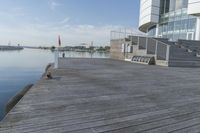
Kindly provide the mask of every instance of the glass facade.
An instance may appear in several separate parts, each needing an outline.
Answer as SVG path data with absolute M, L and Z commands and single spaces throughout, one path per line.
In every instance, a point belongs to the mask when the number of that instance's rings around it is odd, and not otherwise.
M 150 36 L 154 37 L 156 34 L 156 26 L 154 26 L 148 29 L 148 36 Z
M 188 0 L 160 0 L 160 17 L 159 24 L 150 28 L 149 29 L 148 35 L 152 36 L 154 35 L 155 37 L 156 33 L 156 28 L 158 28 L 158 32 L 157 35 L 158 37 L 167 38 L 172 41 L 175 41 L 179 39 L 183 39 L 194 40 L 197 19 L 193 16 L 187 14 L 187 10 Z

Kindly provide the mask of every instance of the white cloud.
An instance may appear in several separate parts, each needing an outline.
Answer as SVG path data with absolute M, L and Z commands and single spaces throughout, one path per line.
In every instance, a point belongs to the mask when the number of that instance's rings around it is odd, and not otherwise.
M 89 43 L 93 40 L 95 45 L 102 45 L 108 43 L 110 40 L 110 31 L 113 30 L 118 30 L 123 26 L 117 25 L 102 25 L 100 26 L 83 24 L 85 25 L 77 25 L 71 24 L 69 23 L 70 19 L 71 18 L 67 17 L 60 21 L 56 22 L 47 22 L 45 23 L 44 21 L 37 17 L 30 18 L 27 14 L 22 22 L 20 17 L 18 17 L 18 13 L 16 14 L 1 12 L 0 13 L 1 20 L 0 23 L 0 45 L 2 44 L 6 44 L 10 41 L 14 44 L 30 45 L 35 46 L 44 45 L 48 46 L 57 45 L 57 36 L 61 34 L 62 44 L 64 45 L 79 44 L 84 42 L 85 43 Z M 28 19 L 27 21 L 25 20 Z
M 81 43 L 89 43 L 93 40 L 95 45 L 102 45 L 107 44 L 110 40 L 110 31 L 113 30 L 120 30 L 118 29 L 122 27 L 121 26 L 115 25 L 93 26 L 95 25 L 73 25 L 55 26 L 55 24 L 43 24 L 45 25 L 39 24 L 31 24 L 20 28 L 14 29 L 2 29 L 0 26 L 0 33 L 4 33 L 6 35 L 1 35 L 4 40 L 1 40 L 0 43 L 3 42 L 7 43 L 10 39 L 13 43 L 20 43 L 26 45 L 32 45 L 36 46 L 43 45 L 51 46 L 53 45 L 57 45 L 57 35 L 61 35 L 62 44 L 65 46 L 70 45 L 77 45 Z
M 61 21 L 60 24 L 65 24 L 69 22 L 71 20 L 69 19 L 71 18 L 67 17 Z
M 58 1 L 52 0 L 50 0 L 49 3 L 50 9 L 53 10 L 54 10 L 58 7 L 62 5 L 63 4 L 56 2 Z

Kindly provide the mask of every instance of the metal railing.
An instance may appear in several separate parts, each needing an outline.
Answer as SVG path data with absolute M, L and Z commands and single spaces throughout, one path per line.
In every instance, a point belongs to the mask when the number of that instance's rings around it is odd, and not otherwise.
M 127 43 L 121 40 L 124 39 L 128 39 L 130 44 L 132 45 L 136 45 L 138 46 L 138 50 L 146 50 L 146 55 L 152 55 L 154 56 L 156 60 L 160 60 L 169 61 L 170 49 L 171 46 L 166 43 L 165 43 L 154 38 L 149 36 L 133 34 L 134 33 L 129 33 L 121 32 L 111 31 L 111 41 L 114 40 L 119 40 L 123 42 L 121 43 Z M 130 48 L 130 45 L 126 45 L 129 46 Z M 131 51 L 133 51 L 132 49 Z
M 171 46 L 165 43 L 150 37 L 138 36 L 134 36 L 138 38 L 138 42 L 136 42 L 138 43 L 134 42 L 135 43 L 138 45 L 138 49 L 141 50 L 146 50 L 146 54 L 149 55 L 154 55 L 157 61 L 158 60 L 162 60 L 169 61 L 170 47 Z

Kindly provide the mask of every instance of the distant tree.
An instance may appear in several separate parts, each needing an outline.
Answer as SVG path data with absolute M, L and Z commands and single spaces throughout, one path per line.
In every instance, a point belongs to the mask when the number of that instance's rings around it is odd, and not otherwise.
M 110 46 L 105 46 L 106 51 L 107 50 L 110 50 Z
M 105 46 L 105 50 L 106 52 L 110 52 L 110 46 Z
M 52 52 L 53 51 L 55 50 L 55 46 L 53 46 L 50 48 Z
M 91 46 L 90 45 L 89 50 L 94 50 L 94 46 Z
M 106 50 L 101 46 L 96 50 L 100 52 L 102 52 Z

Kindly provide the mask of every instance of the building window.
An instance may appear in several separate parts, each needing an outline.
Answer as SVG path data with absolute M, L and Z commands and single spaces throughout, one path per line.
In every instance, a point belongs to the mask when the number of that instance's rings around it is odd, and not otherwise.
M 160 14 L 164 14 L 169 12 L 169 10 L 170 0 L 161 0 L 160 3 Z
M 161 0 L 160 11 L 160 19 L 158 29 L 158 36 L 161 37 L 168 37 L 170 40 L 175 41 L 179 39 L 187 39 L 188 37 L 187 33 L 191 32 L 195 35 L 196 26 L 197 18 L 193 16 L 187 14 L 187 12 L 188 0 Z
M 160 3 L 160 14 L 164 14 L 165 13 L 164 9 L 165 11 L 164 5 L 165 7 L 165 0 L 161 0 Z
M 166 0 L 165 5 L 165 13 L 168 13 L 169 12 L 170 0 Z
M 188 26 L 188 30 L 190 31 L 194 31 L 196 26 L 196 19 L 192 18 L 194 19 L 189 19 Z
M 151 36 L 154 37 L 156 34 L 156 25 L 150 28 L 149 29 L 147 34 L 149 35 L 147 36 Z
M 170 0 L 170 11 L 175 11 L 176 4 L 176 0 Z
M 174 28 L 174 22 L 169 22 L 168 25 L 168 30 L 169 32 L 173 32 Z
M 169 6 L 170 11 L 180 10 L 178 9 L 180 9 L 189 7 L 188 6 L 188 0 L 170 0 L 170 5 L 169 3 L 170 7 Z
M 179 32 L 181 28 L 181 20 L 177 21 L 175 21 L 174 24 L 174 30 L 175 32 Z
M 179 38 L 180 39 L 186 39 L 187 37 L 187 33 L 186 32 L 184 33 L 180 33 Z
M 182 1 L 184 0 L 173 0 L 177 2 L 175 3 L 176 5 L 175 8 L 176 6 L 175 10 L 181 9 L 182 7 Z
M 182 19 L 181 26 L 181 31 L 187 31 L 188 23 L 188 19 L 184 19 L 183 21 Z
M 183 1 L 182 4 L 182 8 L 188 8 L 188 0 L 181 0 Z

